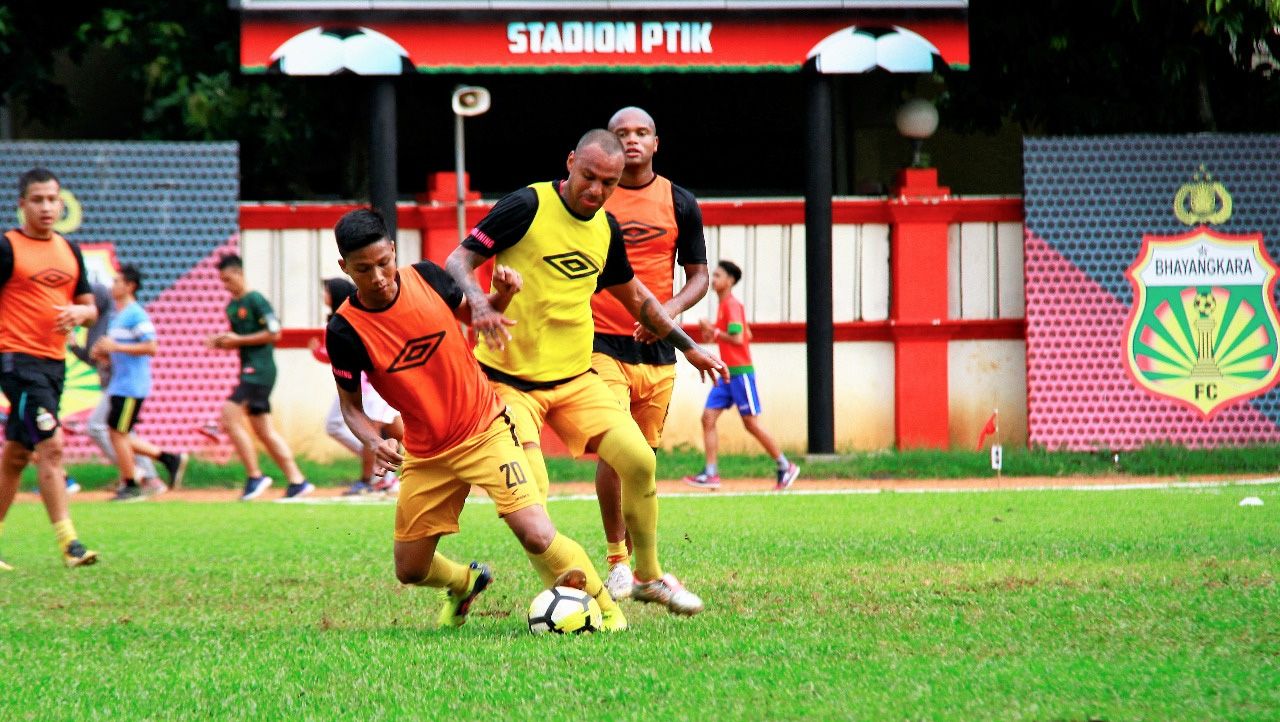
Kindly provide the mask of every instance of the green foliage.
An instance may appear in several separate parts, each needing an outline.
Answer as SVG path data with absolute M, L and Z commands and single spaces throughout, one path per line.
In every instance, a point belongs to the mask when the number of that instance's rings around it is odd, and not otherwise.
M 976 0 L 970 5 L 971 67 L 967 71 L 946 73 L 946 91 L 941 101 L 943 121 L 960 130 L 993 130 L 1007 117 L 1032 134 L 1228 131 L 1273 131 L 1280 108 L 1280 78 L 1274 59 L 1280 56 L 1280 36 L 1274 31 L 1280 20 L 1280 2 L 1269 0 L 1051 0 L 1029 4 L 1019 0 Z
M 468 505 L 459 535 L 446 538 L 441 551 L 456 560 L 491 562 L 497 582 L 477 600 L 466 627 L 433 630 L 438 592 L 396 584 L 391 561 L 392 507 L 255 504 L 75 504 L 78 530 L 104 557 L 95 568 L 62 570 L 40 505 L 20 502 L 10 513 L 0 547 L 17 570 L 0 576 L 0 638 L 6 664 L 2 719 L 557 719 L 588 716 L 601 719 L 738 719 L 1248 720 L 1272 718 L 1280 705 L 1280 558 L 1275 541 L 1275 487 L 1230 487 L 1218 490 L 720 497 L 673 498 L 662 500 L 663 563 L 708 602 L 705 614 L 688 620 L 636 602 L 623 602 L 633 628 L 623 634 L 565 638 L 531 637 L 524 629 L 524 609 L 540 587 L 523 554 L 489 505 Z M 597 509 L 591 501 L 552 501 L 550 511 L 563 533 L 581 542 L 594 559 L 603 554 Z M 1267 501 L 1262 508 L 1239 508 L 1239 499 L 1258 494 Z

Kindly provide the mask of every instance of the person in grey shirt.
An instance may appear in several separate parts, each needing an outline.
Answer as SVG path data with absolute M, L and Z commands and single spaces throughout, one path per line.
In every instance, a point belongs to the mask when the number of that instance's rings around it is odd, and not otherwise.
M 92 359 L 89 351 L 107 331 L 114 309 L 111 289 L 94 280 L 90 285 L 98 312 L 98 319 L 88 330 L 85 343 L 82 347 L 73 341 L 68 344 L 68 348 L 77 358 L 95 368 L 99 377 L 100 387 L 105 391 L 88 419 L 85 431 L 112 465 L 117 465 L 117 456 L 111 443 L 107 421 L 110 409 L 110 398 L 105 392 L 110 380 L 111 370 L 109 361 L 96 362 Z M 139 454 L 135 464 L 141 479 L 143 488 L 154 488 L 159 481 L 159 476 L 151 458 Z M 79 491 L 79 485 L 69 478 L 68 489 Z

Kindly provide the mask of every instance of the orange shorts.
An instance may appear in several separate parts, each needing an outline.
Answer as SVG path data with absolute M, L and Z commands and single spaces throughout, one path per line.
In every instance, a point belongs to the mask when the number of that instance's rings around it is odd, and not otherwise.
M 447 451 L 432 457 L 418 458 L 406 453 L 400 476 L 401 487 L 396 509 L 394 539 L 399 542 L 408 542 L 443 534 L 455 533 L 459 530 L 458 519 L 472 485 L 482 488 L 494 502 L 500 517 L 541 502 L 540 496 L 529 472 L 530 467 L 509 413 L 503 412 L 486 429 Z
M 668 413 L 676 376 L 675 365 L 633 364 L 625 363 L 603 353 L 595 352 L 592 356 L 592 367 L 605 382 L 618 400 L 629 407 L 630 412 L 651 448 L 658 448 L 661 444 L 662 433 Z
M 495 387 L 502 401 L 507 404 L 518 435 L 522 440 L 539 441 L 544 423 L 549 424 L 556 432 L 573 456 L 578 457 L 585 453 L 588 442 L 621 425 L 635 424 L 624 404 L 620 402 L 601 377 L 595 373 L 588 372 L 553 388 L 525 392 L 495 381 Z

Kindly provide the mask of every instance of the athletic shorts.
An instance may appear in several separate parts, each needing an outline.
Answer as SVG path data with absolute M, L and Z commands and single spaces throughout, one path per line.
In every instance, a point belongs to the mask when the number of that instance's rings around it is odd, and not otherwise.
M 656 448 L 661 445 L 662 432 L 668 413 L 676 376 L 675 365 L 639 364 L 626 363 L 605 354 L 597 352 L 592 354 L 592 366 L 620 402 L 629 406 L 630 414 L 636 422 L 650 447 Z
M 409 542 L 443 534 L 455 533 L 459 530 L 458 519 L 472 485 L 482 488 L 494 502 L 500 517 L 540 503 L 540 497 L 525 454 L 509 415 L 504 411 L 486 429 L 448 450 L 432 457 L 418 458 L 406 453 L 400 473 L 400 491 L 396 507 L 394 539 L 398 542 Z
M 726 409 L 732 406 L 736 406 L 741 416 L 755 416 L 760 414 L 762 409 L 757 392 L 754 371 L 732 377 L 728 383 L 720 379 L 709 393 L 705 406 L 712 409 Z
M 247 405 L 248 414 L 252 416 L 270 413 L 271 409 L 270 402 L 272 387 L 249 382 L 241 381 L 234 389 L 229 397 L 230 402 Z
M 521 439 L 538 442 L 544 423 L 550 424 L 575 458 L 586 452 L 588 442 L 619 426 L 635 424 L 626 405 L 618 399 L 598 373 L 587 372 L 553 388 L 524 392 L 500 382 L 494 382 L 498 395 L 509 408 L 517 433 Z
M 144 399 L 131 397 L 111 395 L 107 422 L 110 429 L 122 434 L 128 434 L 133 428 L 138 419 Z
M 33 450 L 37 444 L 53 436 L 59 425 L 58 415 L 65 375 L 65 361 L 41 358 L 19 353 L 0 353 L 0 387 L 9 402 L 9 413 L 5 427 L 5 439 L 19 443 L 29 450 Z

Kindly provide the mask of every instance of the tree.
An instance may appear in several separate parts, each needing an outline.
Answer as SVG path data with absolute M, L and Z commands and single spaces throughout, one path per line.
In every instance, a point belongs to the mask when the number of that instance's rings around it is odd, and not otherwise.
M 1136 132 L 1253 131 L 1276 130 L 1280 113 L 1280 74 L 1273 59 L 1280 56 L 1280 0 L 1044 0 L 1033 4 L 1015 0 L 975 0 L 971 7 L 971 70 L 946 74 L 943 118 L 959 130 L 992 129 L 1008 118 L 1028 132 L 1055 134 Z

